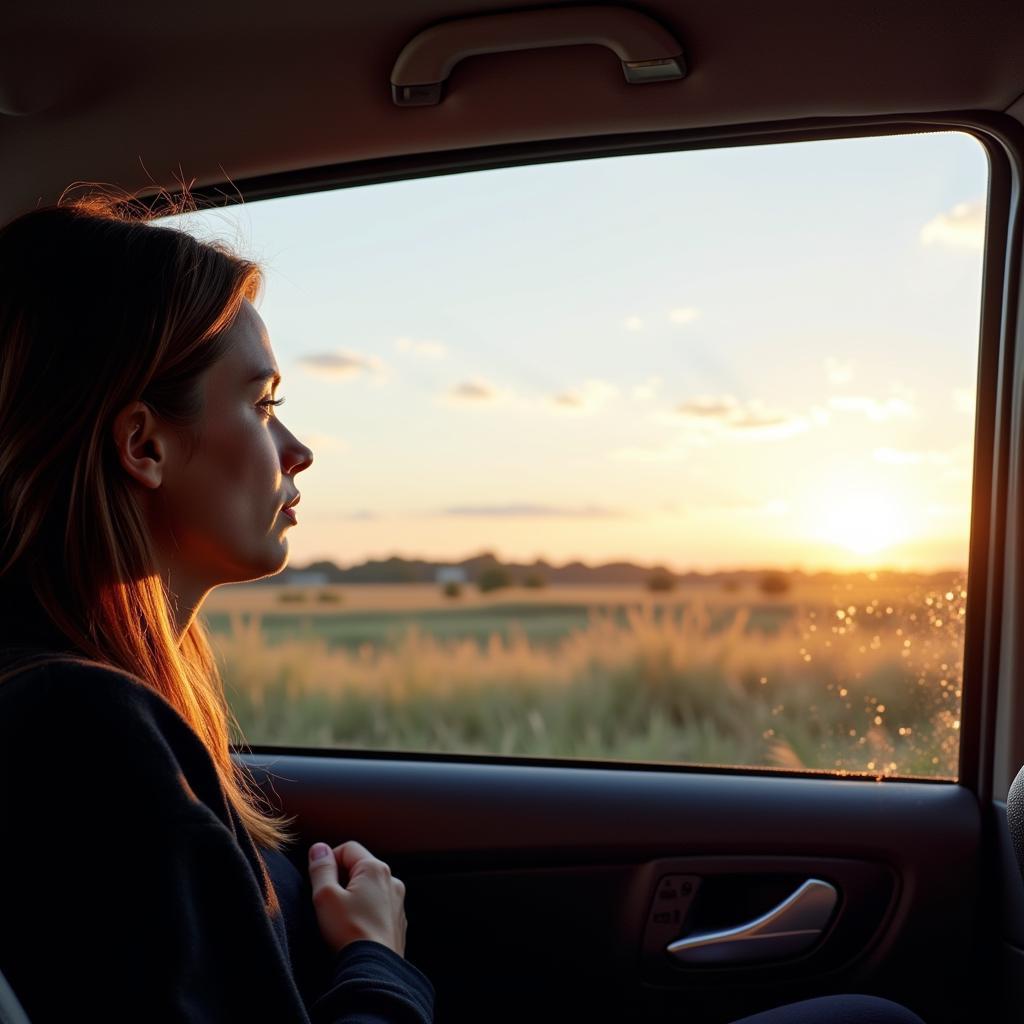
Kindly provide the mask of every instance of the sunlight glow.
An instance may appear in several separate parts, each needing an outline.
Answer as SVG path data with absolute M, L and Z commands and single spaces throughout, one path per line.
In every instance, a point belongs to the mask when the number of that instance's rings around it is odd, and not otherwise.
M 820 538 L 857 555 L 866 556 L 884 552 L 908 538 L 911 534 L 902 507 L 890 495 L 853 488 L 845 492 L 841 490 L 834 491 L 822 501 Z

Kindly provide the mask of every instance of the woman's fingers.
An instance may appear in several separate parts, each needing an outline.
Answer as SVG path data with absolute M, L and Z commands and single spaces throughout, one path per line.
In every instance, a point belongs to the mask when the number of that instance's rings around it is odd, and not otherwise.
M 309 872 L 312 888 L 313 902 L 324 899 L 323 893 L 331 892 L 333 888 L 339 886 L 338 865 L 333 849 L 323 843 L 316 843 L 309 850 Z
M 369 864 L 378 863 L 383 863 L 371 854 L 369 850 L 359 842 L 352 840 L 346 842 L 335 848 L 335 853 L 341 864 L 349 873 L 350 877 L 360 869 Z
M 332 848 L 323 843 L 314 844 L 309 851 L 311 877 L 320 877 L 340 886 L 338 869 L 339 863 L 347 872 L 349 882 L 356 876 L 365 873 L 374 874 L 381 878 L 390 877 L 390 867 L 374 855 L 359 842 L 351 840 Z M 321 861 L 315 858 L 315 851 L 330 851 Z
M 309 870 L 312 886 L 312 895 L 322 936 L 335 951 L 342 948 L 348 943 L 363 937 L 384 944 L 403 956 L 407 923 L 404 911 L 405 884 L 392 876 L 389 864 L 372 855 L 366 847 L 355 841 L 349 841 L 333 848 L 321 843 L 314 844 L 309 851 Z M 345 888 L 340 884 L 339 872 L 343 867 L 348 873 Z

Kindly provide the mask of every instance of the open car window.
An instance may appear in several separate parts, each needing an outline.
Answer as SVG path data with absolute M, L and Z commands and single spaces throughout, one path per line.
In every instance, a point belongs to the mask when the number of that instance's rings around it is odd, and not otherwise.
M 315 452 L 289 539 L 290 569 L 256 584 L 218 587 L 204 607 L 233 708 L 249 743 L 731 766 L 948 779 L 957 778 L 987 160 L 970 135 L 945 132 L 613 157 L 472 172 L 268 200 L 169 219 L 206 238 L 223 238 L 266 264 L 267 289 L 260 307 L 283 374 L 281 419 Z

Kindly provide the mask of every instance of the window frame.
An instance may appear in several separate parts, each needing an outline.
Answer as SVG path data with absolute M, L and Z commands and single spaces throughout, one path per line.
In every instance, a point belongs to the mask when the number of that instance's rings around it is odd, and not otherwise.
M 972 111 L 855 118 L 820 118 L 714 128 L 558 139 L 402 156 L 289 171 L 195 188 L 190 191 L 204 206 L 214 207 L 456 173 L 608 157 L 958 130 L 977 139 L 987 155 L 989 170 L 978 343 L 978 357 L 959 759 L 957 780 L 886 776 L 881 780 L 964 786 L 984 801 L 1002 799 L 1024 758 L 1024 640 L 1015 628 L 1024 615 L 1024 374 L 1016 370 L 1016 350 L 1024 347 L 1024 324 L 1018 315 L 1024 295 L 1021 261 L 1024 165 L 1024 126 L 1005 114 Z M 608 761 L 592 759 L 259 745 L 232 750 L 261 754 L 290 754 L 334 758 L 495 764 L 713 774 L 763 775 L 862 781 L 873 774 L 663 762 Z M 159 215 L 175 197 L 165 193 L 141 199 Z

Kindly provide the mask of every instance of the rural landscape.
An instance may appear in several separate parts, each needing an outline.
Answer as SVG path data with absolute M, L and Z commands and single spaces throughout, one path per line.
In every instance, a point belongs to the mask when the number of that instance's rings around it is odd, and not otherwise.
M 660 762 L 909 777 L 957 777 L 966 586 L 963 574 L 746 572 L 675 574 L 660 566 L 506 565 L 489 553 L 450 567 L 395 558 L 344 569 L 322 562 L 250 584 L 219 587 L 209 595 L 203 611 L 243 741 L 252 744 Z

